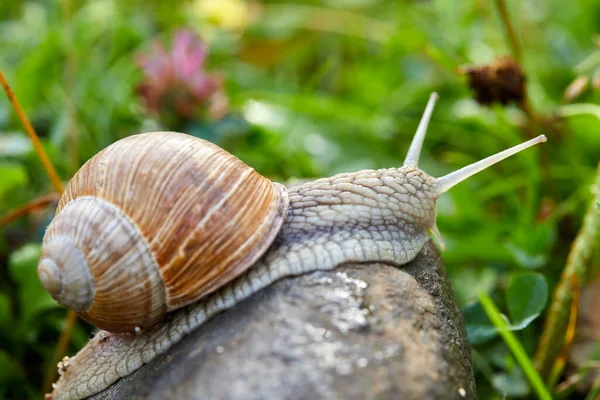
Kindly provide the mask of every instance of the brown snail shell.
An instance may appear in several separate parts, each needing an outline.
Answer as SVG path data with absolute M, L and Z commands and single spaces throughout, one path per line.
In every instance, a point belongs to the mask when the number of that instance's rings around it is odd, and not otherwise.
M 188 135 L 171 132 L 156 132 L 130 136 L 113 144 L 89 160 L 70 181 L 59 203 L 56 215 L 45 234 L 38 271 L 42 284 L 61 305 L 79 312 L 81 316 L 99 328 L 113 332 L 133 331 L 137 328 L 146 329 L 160 321 L 166 313 L 191 303 L 224 285 L 247 270 L 268 248 L 280 229 L 287 213 L 288 195 L 284 187 L 265 178 L 231 154 L 211 143 Z

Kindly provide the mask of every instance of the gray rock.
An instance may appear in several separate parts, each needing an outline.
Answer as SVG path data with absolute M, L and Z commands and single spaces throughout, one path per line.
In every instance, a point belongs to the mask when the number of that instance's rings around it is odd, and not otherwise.
M 216 317 L 149 364 L 94 397 L 98 399 L 449 399 L 476 398 L 470 351 L 462 318 L 435 247 L 430 241 L 415 260 L 402 268 L 373 263 L 341 266 L 335 271 L 314 273 L 282 280 Z

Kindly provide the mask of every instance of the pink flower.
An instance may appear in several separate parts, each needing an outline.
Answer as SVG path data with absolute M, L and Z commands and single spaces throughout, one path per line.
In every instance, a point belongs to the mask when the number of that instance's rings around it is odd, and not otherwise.
M 154 42 L 149 52 L 138 57 L 138 62 L 144 73 L 144 78 L 138 89 L 148 109 L 161 115 L 176 113 L 179 118 L 189 119 L 206 114 L 214 120 L 223 117 L 227 111 L 227 97 L 223 90 L 223 78 L 220 74 L 207 72 L 205 68 L 205 63 L 208 53 L 208 46 L 192 32 L 188 30 L 180 30 L 175 33 L 170 52 L 158 41 Z

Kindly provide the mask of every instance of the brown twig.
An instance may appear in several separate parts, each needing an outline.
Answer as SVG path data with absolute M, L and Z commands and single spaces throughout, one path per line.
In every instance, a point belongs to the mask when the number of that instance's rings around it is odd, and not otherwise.
M 24 128 L 33 144 L 37 154 L 45 169 L 52 183 L 55 190 L 58 194 L 62 194 L 63 190 L 63 185 L 54 167 L 44 149 L 34 129 L 21 106 L 17 98 L 8 83 L 1 69 L 0 72 L 0 81 Z M 67 315 L 67 320 L 56 347 L 50 368 L 47 373 L 43 389 L 46 392 L 50 390 L 52 382 L 56 379 L 57 371 L 55 366 L 65 352 L 70 341 L 71 333 L 76 321 L 76 313 L 70 310 Z
M 561 398 L 563 398 L 567 395 L 573 390 L 574 386 L 578 384 L 588 377 L 590 373 L 600 369 L 600 362 L 596 361 L 586 361 L 575 373 L 568 377 L 566 379 L 556 386 L 555 394 Z
M 50 193 L 37 198 L 20 207 L 15 209 L 8 212 L 4 217 L 0 218 L 0 227 L 6 225 L 23 216 L 37 209 L 45 207 L 49 204 L 58 201 L 60 195 L 57 193 Z
M 69 140 L 68 145 L 68 149 L 71 169 L 77 162 L 77 154 L 76 115 L 75 104 L 73 98 L 73 93 L 75 85 L 76 61 L 72 53 L 73 49 L 71 20 L 73 9 L 72 1 L 66 0 L 63 5 L 64 17 L 66 21 L 66 33 L 68 40 L 69 50 L 69 54 L 67 58 L 67 66 L 65 72 L 65 84 L 68 93 L 67 100 L 67 106 L 69 122 L 67 127 Z M 67 314 L 67 319 L 56 346 L 52 360 L 46 375 L 42 389 L 44 394 L 50 392 L 52 388 L 52 384 L 56 379 L 58 371 L 56 365 L 62 358 L 66 352 L 71 338 L 71 334 L 77 320 L 77 314 L 70 309 Z
M 507 10 L 506 1 L 504 0 L 495 0 L 509 43 L 512 49 L 513 60 L 518 64 L 521 71 L 523 71 L 523 52 L 516 33 Z M 528 96 L 527 85 L 524 85 L 524 93 L 522 101 L 518 104 L 520 108 L 530 121 L 534 123 L 536 127 L 541 126 L 540 119 L 538 115 L 531 104 Z M 537 134 L 534 132 L 530 132 L 529 135 L 533 138 Z
M 63 7 L 66 44 L 67 48 L 66 65 L 64 73 L 64 83 L 66 95 L 65 104 L 67 119 L 66 129 L 68 139 L 69 171 L 72 175 L 79 167 L 78 158 L 78 148 L 79 146 L 77 132 L 77 121 L 76 94 L 77 59 L 75 55 L 75 48 L 73 38 L 73 29 L 72 18 L 74 5 L 72 0 L 62 0 Z
M 6 94 L 14 108 L 25 130 L 33 144 L 34 148 L 48 175 L 52 183 L 54 188 L 57 193 L 62 193 L 63 189 L 62 183 L 55 169 L 43 147 L 34 129 L 21 106 L 17 98 L 8 83 L 1 69 L 0 70 L 0 82 Z
M 527 124 L 524 131 L 528 138 L 532 138 L 538 135 L 538 130 L 546 130 L 551 128 L 535 110 L 530 101 L 528 91 L 528 86 L 525 82 L 523 89 L 523 99 L 517 104 L 527 118 Z M 521 71 L 524 71 L 523 64 L 523 52 L 516 32 L 511 21 L 506 4 L 506 0 L 495 0 L 509 43 L 512 49 L 513 58 L 518 65 Z M 555 189 L 550 174 L 550 158 L 546 147 L 540 149 L 543 178 L 549 193 L 555 193 Z
M 577 273 L 572 273 L 571 278 L 572 302 L 571 302 L 569 318 L 564 338 L 564 345 L 555 362 L 552 367 L 548 383 L 548 387 L 553 388 L 560 377 L 562 373 L 568 357 L 570 349 L 575 337 L 579 306 L 580 292 L 580 286 L 578 282 Z
M 42 387 L 43 393 L 50 393 L 52 390 L 52 385 L 55 380 L 58 373 L 57 364 L 63 357 L 70 342 L 71 334 L 77 319 L 77 315 L 74 311 L 70 310 L 67 315 L 67 319 L 64 327 L 62 331 L 55 349 L 49 369 L 47 373 Z
M 522 52 L 520 44 L 517 36 L 512 24 L 509 16 L 505 0 L 496 0 L 496 4 L 506 31 L 512 50 L 514 60 L 519 64 L 522 64 Z

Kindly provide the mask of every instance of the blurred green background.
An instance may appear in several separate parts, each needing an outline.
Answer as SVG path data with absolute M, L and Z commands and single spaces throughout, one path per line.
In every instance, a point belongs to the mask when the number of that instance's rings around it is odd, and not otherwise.
M 367 168 L 400 166 L 431 91 L 440 93 L 419 166 L 433 176 L 440 176 L 541 133 L 548 135 L 548 142 L 497 165 L 452 189 L 438 200 L 438 224 L 448 249 L 442 254 L 466 320 L 480 399 L 525 398 L 534 396 L 519 366 L 489 323 L 477 301 L 478 292 L 487 292 L 515 324 L 515 333 L 533 358 L 552 293 L 590 201 L 590 188 L 600 156 L 599 92 L 600 84 L 600 3 L 595 0 L 561 1 L 511 0 L 506 3 L 521 49 L 529 103 L 481 105 L 476 100 L 464 67 L 497 65 L 497 59 L 514 54 L 498 5 L 505 2 L 488 0 L 322 0 L 292 2 L 225 0 L 162 1 L 118 0 L 7 0 L 0 2 L 0 64 L 65 183 L 87 159 L 116 140 L 137 132 L 163 129 L 183 131 L 217 143 L 274 181 L 318 177 Z M 36 267 L 42 234 L 54 211 L 55 202 L 1 227 L 0 244 L 0 398 L 39 397 L 66 314 L 42 289 L 37 279 Z M 8 100 L 0 100 L 0 216 L 52 191 L 52 186 Z M 83 346 L 92 327 L 80 322 L 74 331 L 68 355 Z M 591 262 L 598 268 L 598 255 Z

